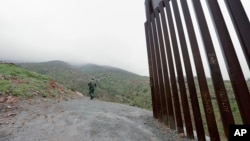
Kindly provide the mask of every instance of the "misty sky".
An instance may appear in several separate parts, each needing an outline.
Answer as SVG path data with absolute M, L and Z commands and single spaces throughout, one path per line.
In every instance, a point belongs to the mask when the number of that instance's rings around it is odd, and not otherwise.
M 146 46 L 144 27 L 145 17 L 144 0 L 127 0 L 123 1 L 115 0 L 31 0 L 0 0 L 0 59 L 27 61 L 31 62 L 36 61 L 61 60 L 73 63 L 94 63 L 102 65 L 109 65 L 122 68 L 142 75 L 148 75 L 148 70 Z
M 0 0 L 0 60 L 8 60 L 26 62 L 40 62 L 54 60 L 60 60 L 76 64 L 89 63 L 93 63 L 101 65 L 108 65 L 121 68 L 142 75 L 148 75 L 148 67 L 146 45 L 144 27 L 145 17 L 144 0 L 69 0 Z M 245 6 L 250 7 L 250 0 L 242 0 Z

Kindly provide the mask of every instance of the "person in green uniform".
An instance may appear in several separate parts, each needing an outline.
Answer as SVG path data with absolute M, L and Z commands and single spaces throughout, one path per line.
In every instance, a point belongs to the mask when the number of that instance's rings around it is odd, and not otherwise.
M 92 100 L 94 97 L 94 95 L 96 84 L 94 79 L 90 79 L 92 80 L 88 83 L 89 91 L 90 99 Z

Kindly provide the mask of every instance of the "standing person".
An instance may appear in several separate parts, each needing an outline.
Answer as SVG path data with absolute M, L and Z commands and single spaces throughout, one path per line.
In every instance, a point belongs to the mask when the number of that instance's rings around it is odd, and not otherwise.
M 94 98 L 94 93 L 96 85 L 95 80 L 92 78 L 90 82 L 88 83 L 89 89 L 89 93 L 91 100 Z

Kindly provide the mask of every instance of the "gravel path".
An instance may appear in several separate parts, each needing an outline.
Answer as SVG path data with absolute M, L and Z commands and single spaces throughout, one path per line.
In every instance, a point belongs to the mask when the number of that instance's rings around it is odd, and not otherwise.
M 95 99 L 93 100 L 88 100 L 90 99 L 85 97 L 80 99 L 66 100 L 56 101 L 39 99 L 30 101 L 20 101 L 17 108 L 20 112 L 15 115 L 15 116 L 3 118 L 5 116 L 0 116 L 0 141 L 77 141 L 157 141 L 188 140 L 186 139 L 180 138 L 176 132 L 167 128 L 153 119 L 152 112 L 138 108 L 120 104 L 100 101 Z

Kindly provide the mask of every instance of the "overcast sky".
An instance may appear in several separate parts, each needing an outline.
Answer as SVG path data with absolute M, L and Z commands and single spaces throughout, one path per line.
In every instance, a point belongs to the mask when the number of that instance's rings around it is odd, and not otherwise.
M 122 68 L 141 75 L 148 75 L 148 67 L 146 45 L 144 27 L 145 17 L 144 0 L 69 0 L 0 0 L 0 60 L 9 60 L 27 62 L 37 62 L 55 60 L 60 60 L 76 64 L 89 63 L 93 63 L 101 65 L 108 65 Z M 250 6 L 249 0 L 241 0 Z
M 126 0 L 122 1 L 118 0 L 35 0 L 0 0 L 0 59 L 16 60 L 21 61 L 30 61 L 28 62 L 38 61 L 61 60 L 73 63 L 95 63 L 101 65 L 109 65 L 122 68 L 142 75 L 148 75 L 148 70 L 146 46 L 144 27 L 145 17 L 144 0 Z

